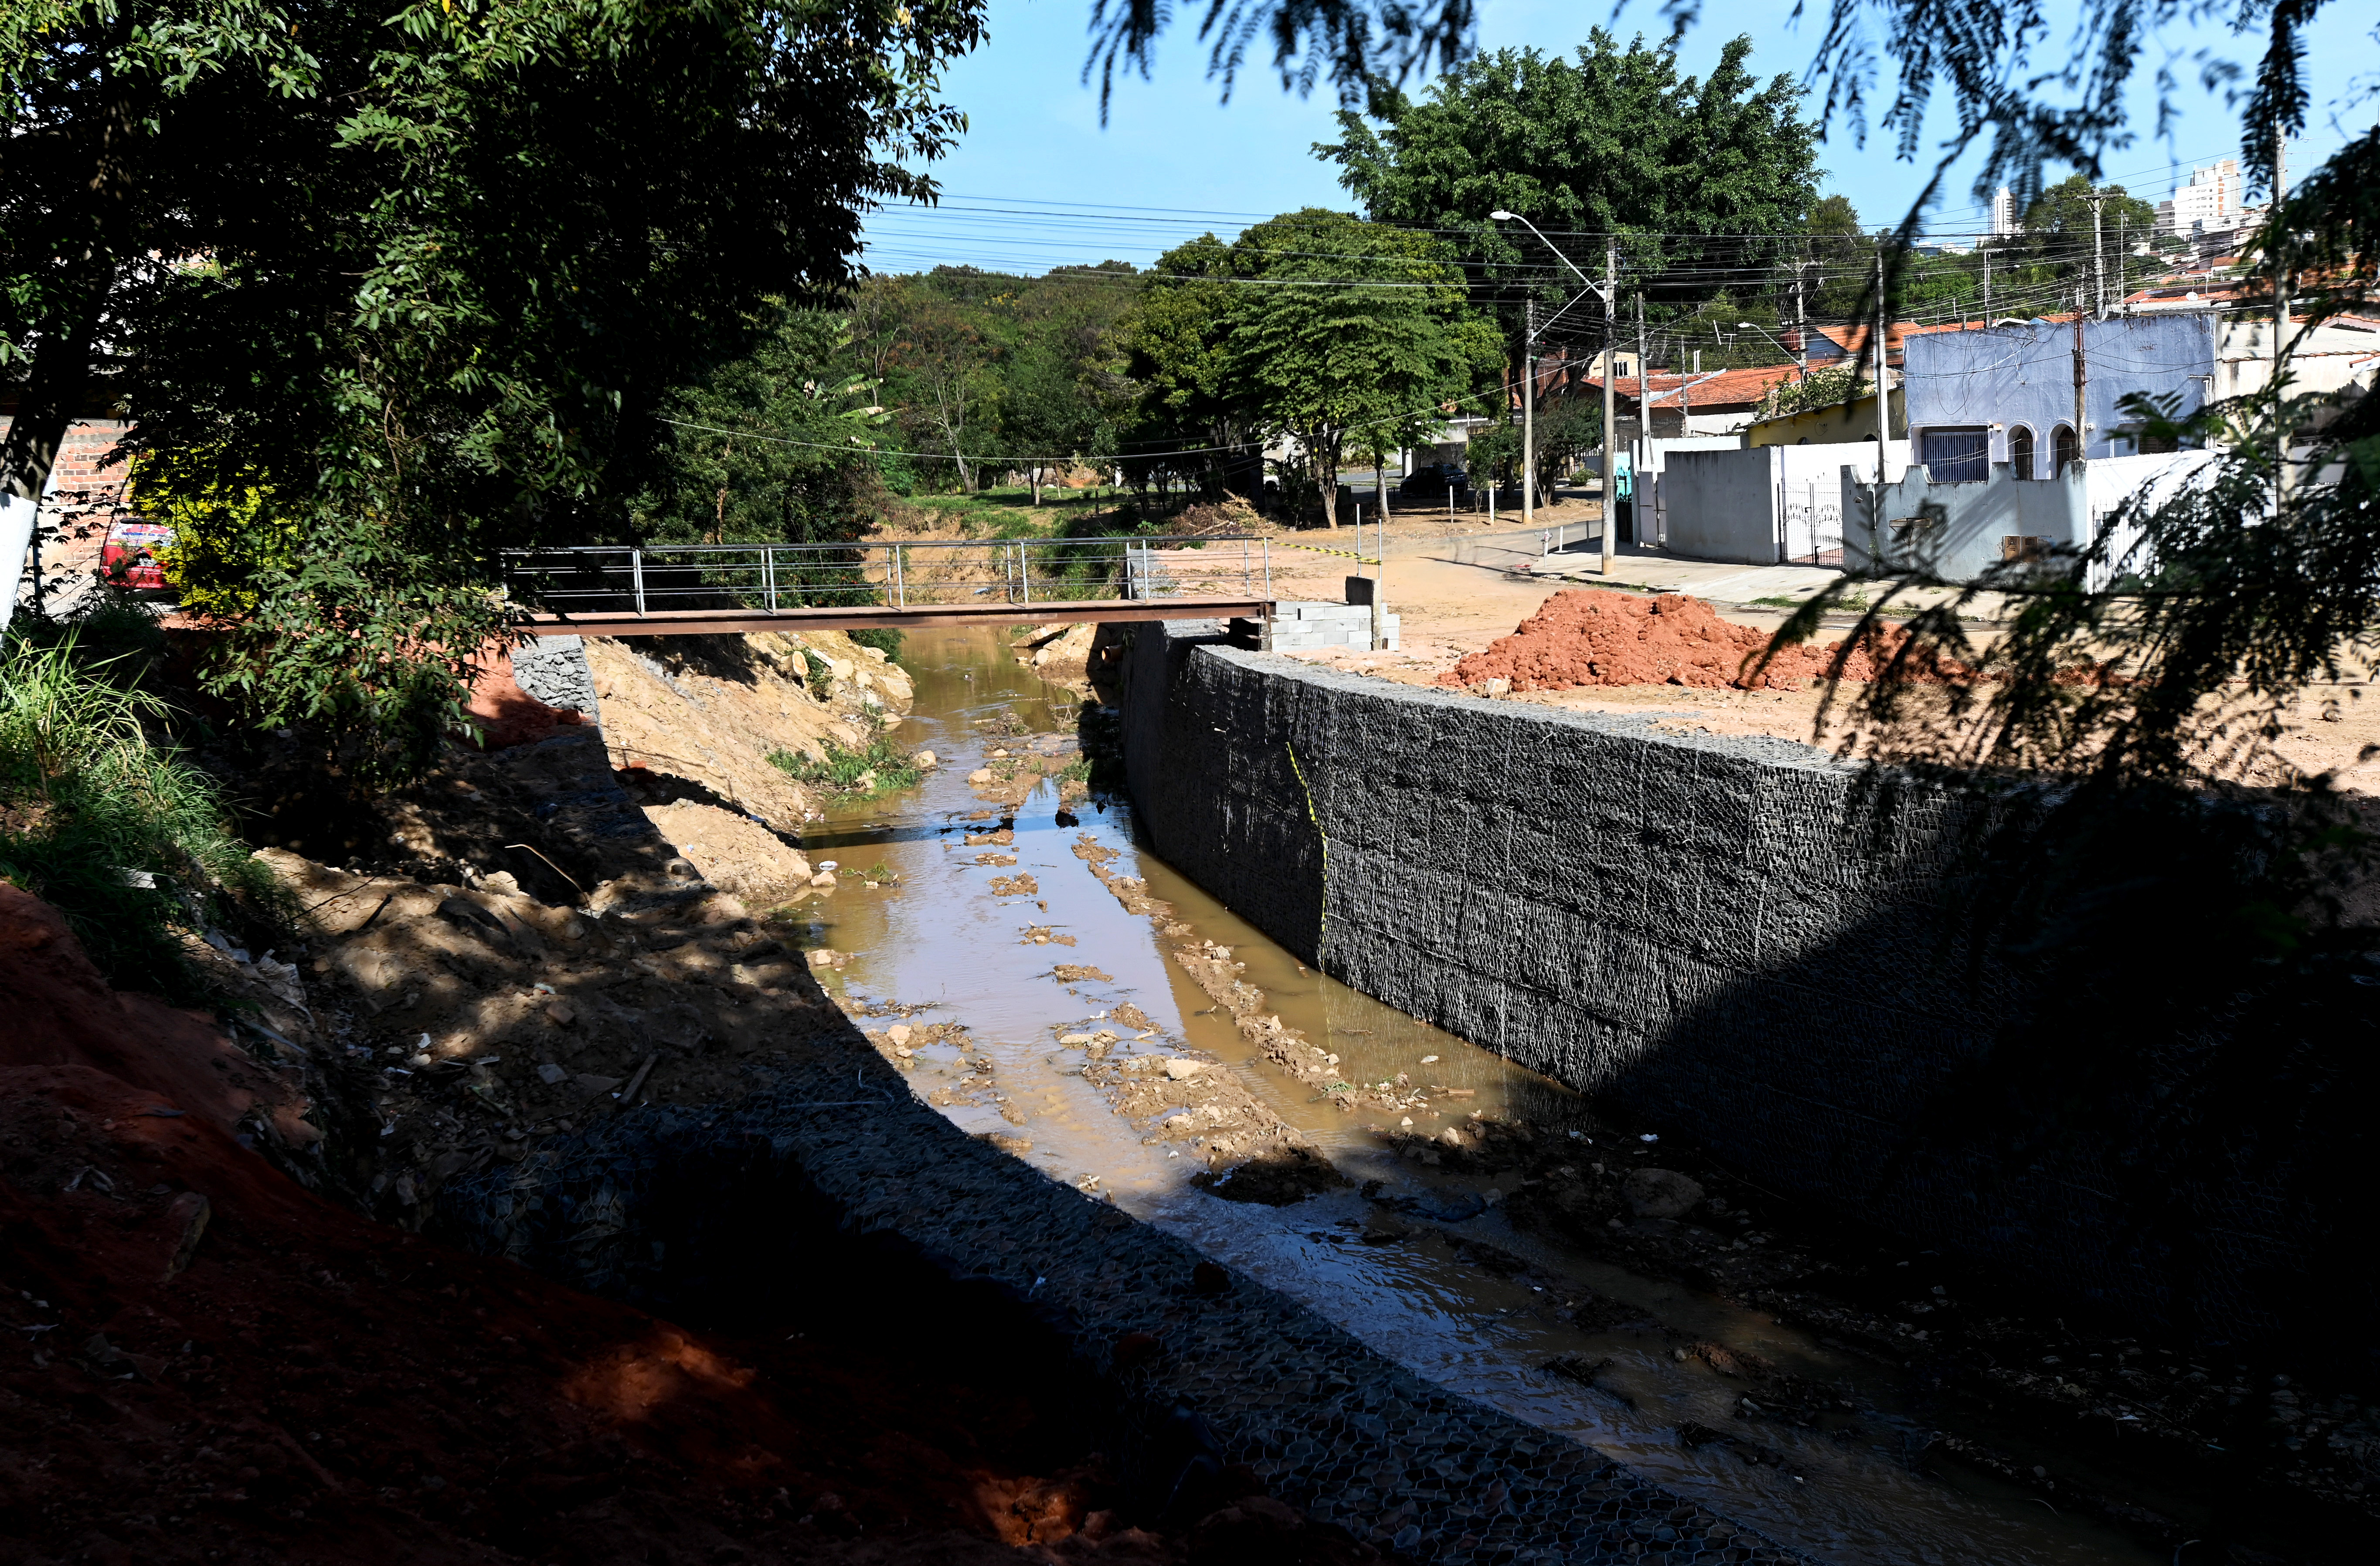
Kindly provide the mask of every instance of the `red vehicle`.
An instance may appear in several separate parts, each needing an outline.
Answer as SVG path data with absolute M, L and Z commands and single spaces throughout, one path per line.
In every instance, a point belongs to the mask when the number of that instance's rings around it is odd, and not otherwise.
M 173 547 L 176 534 L 171 525 L 132 518 L 115 520 L 105 536 L 101 552 L 100 577 L 108 585 L 160 591 L 169 587 L 160 555 Z

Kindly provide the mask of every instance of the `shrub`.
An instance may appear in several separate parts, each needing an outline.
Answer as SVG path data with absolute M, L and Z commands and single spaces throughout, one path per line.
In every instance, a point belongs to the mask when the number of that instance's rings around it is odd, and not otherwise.
M 770 754 L 769 760 L 794 779 L 847 792 L 860 792 L 870 797 L 888 791 L 916 786 L 923 772 L 910 761 L 909 755 L 880 735 L 862 747 L 849 748 L 826 741 L 823 756 L 816 759 L 783 750 Z
M 848 633 L 851 640 L 857 646 L 874 648 L 885 653 L 888 659 L 898 662 L 905 641 L 905 634 L 895 629 L 885 627 L 856 629 Z

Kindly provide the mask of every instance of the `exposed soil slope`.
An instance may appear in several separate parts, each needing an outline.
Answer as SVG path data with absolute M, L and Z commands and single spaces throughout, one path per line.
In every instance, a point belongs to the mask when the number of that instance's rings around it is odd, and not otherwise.
M 235 1136 L 243 1057 L 205 1018 L 107 992 L 51 909 L 0 886 L 0 986 L 13 1002 L 0 1063 L 0 1558 L 37 1566 L 76 1561 L 615 1562 L 1358 1560 L 1370 1556 L 1258 1497 L 1227 1505 L 1184 1536 L 1160 1538 L 1117 1524 L 1095 1457 L 1069 1445 L 1064 1399 L 1044 1366 L 956 1332 L 900 1333 L 878 1318 L 773 1317 L 750 1337 L 687 1329 L 364 1220 L 300 1189 Z
M 800 635 L 658 638 L 643 642 L 590 639 L 585 647 L 601 703 L 601 723 L 614 766 L 683 780 L 708 792 L 704 802 L 760 819 L 776 830 L 793 832 L 810 811 L 809 793 L 767 759 L 775 751 L 819 757 L 828 744 L 856 749 L 909 708 L 912 687 L 906 673 L 878 649 L 857 646 L 841 632 L 807 632 Z

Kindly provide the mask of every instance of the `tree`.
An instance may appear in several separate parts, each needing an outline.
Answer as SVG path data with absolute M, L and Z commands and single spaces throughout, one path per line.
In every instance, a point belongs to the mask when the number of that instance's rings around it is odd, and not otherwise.
M 848 287 L 860 209 L 878 197 L 930 195 L 918 165 L 946 146 L 960 122 L 934 95 L 937 70 L 981 34 L 980 0 L 419 0 L 394 7 L 340 0 L 298 8 L 207 0 L 21 0 L 0 14 L 0 370 L 17 382 L 18 407 L 0 453 L 0 491 L 38 494 L 67 423 L 97 397 L 128 407 L 137 451 L 191 502 L 258 489 L 272 496 L 273 539 L 224 559 L 249 564 L 256 605 L 222 641 L 211 677 L 268 723 L 308 718 L 365 737 L 358 766 L 418 765 L 498 616 L 488 592 L 494 550 L 543 536 L 615 534 L 663 436 L 652 415 L 668 391 L 747 346 L 763 297 L 815 304 Z M 280 531 L 295 527 L 299 564 L 283 564 Z
M 1517 212 L 1548 234 L 1621 235 L 1621 261 L 1632 273 L 1675 271 L 1724 259 L 1739 267 L 1763 248 L 1743 237 L 1794 234 L 1815 196 L 1815 128 L 1799 115 L 1802 91 L 1784 75 L 1761 84 L 1746 68 L 1750 39 L 1730 41 L 1707 79 L 1681 76 L 1674 48 L 1634 41 L 1624 48 L 1599 28 L 1569 58 L 1531 49 L 1503 49 L 1457 65 L 1416 100 L 1385 85 L 1373 94 L 1367 114 L 1340 113 L 1341 140 L 1315 150 L 1342 167 L 1341 180 L 1374 221 L 1448 234 L 1469 273 L 1492 291 L 1517 378 L 1524 298 L 1538 297 L 1542 321 L 1575 294 L 1578 281 L 1526 229 L 1489 219 L 1498 209 Z M 1653 319 L 1662 322 L 1716 290 L 1671 282 L 1646 301 Z M 1600 274 L 1600 244 L 1572 241 L 1571 261 Z
M 1185 464 L 1210 495 L 1222 493 L 1229 456 L 1241 451 L 1261 449 L 1264 435 L 1257 409 L 1234 395 L 1230 348 L 1232 316 L 1242 290 L 1232 282 L 1234 249 L 1210 233 L 1165 253 L 1121 332 L 1126 371 L 1135 397 L 1120 430 L 1115 450 L 1129 472 L 1136 473 L 1156 461 L 1141 453 L 1188 452 L 1196 458 Z
M 771 302 L 765 310 L 765 334 L 754 352 L 722 366 L 698 382 L 674 390 L 661 406 L 669 434 L 646 489 L 628 502 L 629 522 L 638 537 L 715 543 L 830 541 L 851 538 L 866 525 L 861 495 L 875 431 L 890 417 L 872 400 L 877 386 L 858 370 L 847 317 Z
M 1491 325 L 1466 306 L 1462 276 L 1431 237 L 1318 209 L 1307 209 L 1251 226 L 1231 246 L 1229 277 L 1235 291 L 1220 347 L 1221 399 L 1259 431 L 1293 439 L 1322 497 L 1326 522 L 1337 527 L 1337 473 L 1351 438 L 1390 450 L 1416 443 L 1443 424 L 1446 409 L 1492 388 L 1500 354 Z

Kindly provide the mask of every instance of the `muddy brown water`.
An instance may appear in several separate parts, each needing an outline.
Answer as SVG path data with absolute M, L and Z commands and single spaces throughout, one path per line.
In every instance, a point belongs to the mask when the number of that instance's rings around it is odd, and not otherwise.
M 1535 1117 L 1570 1096 L 1556 1084 L 1316 974 L 1135 843 L 1127 806 L 1077 806 L 1080 826 L 1060 826 L 1054 782 L 1014 812 L 1016 867 L 981 867 L 957 830 L 981 806 L 964 779 L 990 749 L 1073 740 L 1080 702 L 1014 662 L 1000 630 L 913 633 L 901 657 L 917 689 L 900 743 L 933 749 L 944 763 L 917 789 L 835 807 L 805 844 L 843 868 L 843 890 L 802 912 L 806 941 L 854 954 L 848 966 L 820 976 L 851 1003 L 918 1009 L 909 1021 L 964 1023 L 974 1057 L 994 1062 L 988 1086 L 954 1045 L 920 1050 L 914 1090 L 956 1099 L 941 1111 L 964 1128 L 1030 1140 L 1021 1156 L 1058 1181 L 1105 1193 L 1121 1207 L 1305 1304 L 1417 1374 L 1521 1419 L 1570 1435 L 1782 1541 L 1833 1561 L 2145 1566 L 2165 1554 L 2108 1527 L 2056 1512 L 2040 1498 L 1924 1449 L 1940 1413 L 1917 1411 L 1884 1369 L 1725 1299 L 1633 1274 L 1506 1224 L 1498 1206 L 1453 1222 L 1396 1217 L 1353 1187 L 1281 1208 L 1226 1201 L 1188 1184 L 1196 1162 L 1137 1134 L 1079 1074 L 1085 1056 L 1058 1038 L 1107 1025 L 1126 1037 L 1118 1054 L 1191 1048 L 1213 1053 L 1354 1180 L 1456 1214 L 1495 1183 L 1402 1162 L 1351 1115 L 1254 1056 L 1229 1019 L 1164 953 L 1148 920 L 1127 915 L 1071 849 L 1083 832 L 1122 853 L 1115 870 L 1140 877 L 1204 938 L 1232 948 L 1272 1012 L 1342 1059 L 1351 1080 L 1414 1079 L 1476 1091 L 1465 1109 Z M 1829 1429 L 1760 1422 L 1755 1434 L 1785 1463 L 1748 1465 L 1725 1444 L 1687 1447 L 1679 1431 L 1689 1423 L 1735 1429 L 1742 1389 L 1673 1349 L 1697 1338 L 1759 1353 L 1789 1371 L 1838 1385 L 1850 1407 Z M 1644 1319 L 1618 1331 L 1587 1331 L 1551 1317 L 1565 1284 L 1623 1303 Z M 1548 1289 L 1464 1260 L 1456 1242 L 1479 1242 L 1525 1258 Z M 1546 1361 L 1563 1354 L 1612 1362 L 1592 1389 L 1545 1373 Z M 1128 1001 L 1157 1026 L 1141 1041 L 1106 1015 Z M 1057 962 L 1095 966 L 1111 979 L 1064 984 L 1050 975 Z M 1038 892 L 998 897 L 990 878 L 1030 872 Z M 1038 926 L 1075 938 L 1073 948 L 1030 941 Z M 896 879 L 880 891 L 856 880 L 880 865 Z

